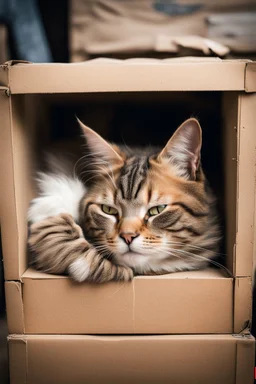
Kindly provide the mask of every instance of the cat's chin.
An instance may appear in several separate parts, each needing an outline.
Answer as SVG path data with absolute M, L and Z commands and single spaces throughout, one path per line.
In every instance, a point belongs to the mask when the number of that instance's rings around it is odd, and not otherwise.
M 148 259 L 147 256 L 142 254 L 130 251 L 118 256 L 117 258 L 120 264 L 128 266 L 135 269 L 140 268 L 138 269 L 144 268 L 145 264 L 146 266 L 147 264 Z
M 121 256 L 134 257 L 144 256 L 142 255 L 144 254 L 133 252 L 133 251 L 129 251 L 125 253 Z

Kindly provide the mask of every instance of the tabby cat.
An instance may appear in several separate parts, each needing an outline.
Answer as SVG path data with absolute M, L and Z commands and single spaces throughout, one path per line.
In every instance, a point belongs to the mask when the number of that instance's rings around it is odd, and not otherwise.
M 158 151 L 135 150 L 132 154 L 129 149 L 110 144 L 95 132 L 79 121 L 87 144 L 87 151 L 76 167 L 76 174 L 68 174 L 66 170 L 60 170 L 60 163 L 52 173 L 41 173 L 39 179 L 40 196 L 32 201 L 29 211 L 28 218 L 31 225 L 28 243 L 32 253 L 35 267 L 45 272 L 60 274 L 68 273 L 75 281 L 106 282 L 112 280 L 131 280 L 135 274 L 160 274 L 177 271 L 198 269 L 206 266 L 218 250 L 220 236 L 217 216 L 215 209 L 215 199 L 209 188 L 201 166 L 200 155 L 202 140 L 202 132 L 198 120 L 191 118 L 183 123 L 176 131 L 162 150 Z

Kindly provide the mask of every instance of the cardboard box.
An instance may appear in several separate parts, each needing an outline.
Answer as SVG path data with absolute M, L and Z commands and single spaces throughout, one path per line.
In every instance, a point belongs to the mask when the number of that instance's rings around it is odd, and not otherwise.
M 1 212 L 1 225 L 5 272 L 8 319 L 10 333 L 144 333 L 240 333 L 251 321 L 251 285 L 254 233 L 255 175 L 256 64 L 248 61 L 222 61 L 218 59 L 197 59 L 189 58 L 182 60 L 131 60 L 125 61 L 99 60 L 78 64 L 34 64 L 9 62 L 0 68 L 1 160 Z M 201 91 L 205 91 L 204 95 L 218 93 L 220 102 L 217 106 L 221 124 L 221 143 L 223 147 L 224 191 L 223 199 L 226 213 L 226 263 L 233 276 L 229 278 L 219 270 L 207 270 L 154 277 L 139 277 L 129 284 L 110 284 L 97 288 L 86 284 L 78 286 L 65 277 L 45 275 L 28 269 L 26 241 L 27 235 L 26 215 L 30 200 L 35 195 L 33 177 L 36 151 L 43 140 L 40 129 L 50 107 L 57 99 L 62 107 L 71 102 L 76 105 L 78 101 L 88 104 L 90 100 L 106 107 L 143 99 L 144 105 L 157 101 L 152 108 L 157 108 L 165 98 L 171 115 L 174 99 L 184 108 L 186 94 L 190 95 L 190 103 L 200 97 Z
M 102 383 L 120 384 L 139 383 L 206 384 L 253 384 L 254 350 L 255 345 L 254 338 L 250 336 L 212 335 L 152 336 L 69 336 L 65 335 L 45 336 L 33 335 L 29 336 L 19 335 L 10 335 L 9 340 L 10 378 L 12 384 L 45 384 Z
M 44 334 L 147 334 L 182 333 L 233 333 L 233 279 L 220 274 L 219 270 L 210 270 L 177 273 L 161 276 L 147 276 L 137 277 L 130 283 L 112 283 L 105 285 L 75 284 L 67 277 L 49 275 L 29 270 L 22 275 L 22 285 L 18 282 L 6 282 L 7 317 L 8 316 L 9 333 Z M 240 312 L 241 302 L 238 306 L 241 318 L 236 326 L 238 332 L 242 331 L 244 325 L 250 318 L 250 312 L 246 311 Z M 247 281 L 249 289 L 252 285 Z M 250 309 L 250 303 L 246 303 Z
M 85 1 L 81 0 L 72 0 L 70 16 L 70 42 L 71 62 L 85 61 L 89 58 L 105 55 L 112 57 L 132 57 L 142 55 L 149 57 L 170 57 L 170 55 L 209 55 L 213 54 L 222 57 L 230 51 L 251 53 L 256 51 L 255 36 L 255 4 L 252 0 L 218 1 L 208 0 L 176 0 L 174 5 L 172 1 L 160 0 L 127 1 L 109 0 Z

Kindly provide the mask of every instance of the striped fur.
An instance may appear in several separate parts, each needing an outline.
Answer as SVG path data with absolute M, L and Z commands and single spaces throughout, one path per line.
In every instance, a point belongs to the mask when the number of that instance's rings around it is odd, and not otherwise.
M 190 119 L 181 126 L 163 149 L 154 153 L 145 151 L 131 153 L 119 147 L 111 145 L 94 132 L 80 123 L 88 145 L 88 153 L 81 160 L 77 169 L 78 176 L 86 187 L 86 192 L 79 205 L 79 219 L 77 224 L 64 209 L 63 214 L 34 223 L 30 229 L 29 245 L 33 252 L 36 268 L 52 273 L 68 273 L 77 281 L 105 282 L 111 280 L 130 280 L 134 274 L 158 274 L 183 270 L 190 270 L 204 267 L 217 255 L 220 236 L 218 221 L 215 209 L 215 199 L 208 187 L 200 162 L 201 130 L 199 123 L 194 119 Z M 163 210 L 154 216 L 150 216 L 150 207 L 164 206 Z M 114 214 L 104 213 L 103 206 L 112 207 Z
M 75 223 L 72 216 L 67 214 L 62 214 L 48 218 L 33 224 L 30 228 L 30 235 L 28 240 L 28 244 L 33 253 L 34 259 L 34 266 L 38 269 L 48 273 L 59 274 L 63 274 L 67 273 L 78 282 L 87 281 L 97 283 L 104 283 L 113 280 L 121 280 L 128 281 L 132 279 L 133 273 L 131 269 L 123 266 L 116 265 L 107 259 L 102 257 L 85 239 L 80 226 Z

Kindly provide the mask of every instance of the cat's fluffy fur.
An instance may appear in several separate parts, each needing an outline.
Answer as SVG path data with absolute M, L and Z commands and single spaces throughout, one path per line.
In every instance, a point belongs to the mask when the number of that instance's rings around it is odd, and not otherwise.
M 134 273 L 146 274 L 171 272 L 201 268 L 217 254 L 220 235 L 215 208 L 215 200 L 207 185 L 200 162 L 201 130 L 199 123 L 194 119 L 189 119 L 177 130 L 162 151 L 154 153 L 137 155 L 125 153 L 120 147 L 112 146 L 94 132 L 80 123 L 85 135 L 88 147 L 81 175 L 86 175 L 85 184 L 76 176 L 69 176 L 58 161 L 52 160 L 51 173 L 40 173 L 38 181 L 40 194 L 31 204 L 28 215 L 30 226 L 29 244 L 34 256 L 35 267 L 50 273 L 68 273 L 77 281 L 105 282 L 111 280 L 130 280 Z M 157 207 L 162 207 L 159 213 Z
M 51 216 L 56 216 L 62 213 L 67 213 L 71 215 L 77 223 L 79 220 L 79 203 L 86 193 L 86 189 L 83 183 L 76 177 L 69 176 L 64 173 L 46 173 L 40 172 L 38 176 L 39 197 L 35 198 L 32 202 L 28 212 L 28 221 L 32 224 L 43 220 Z M 52 160 L 53 170 L 57 164 L 58 159 Z

